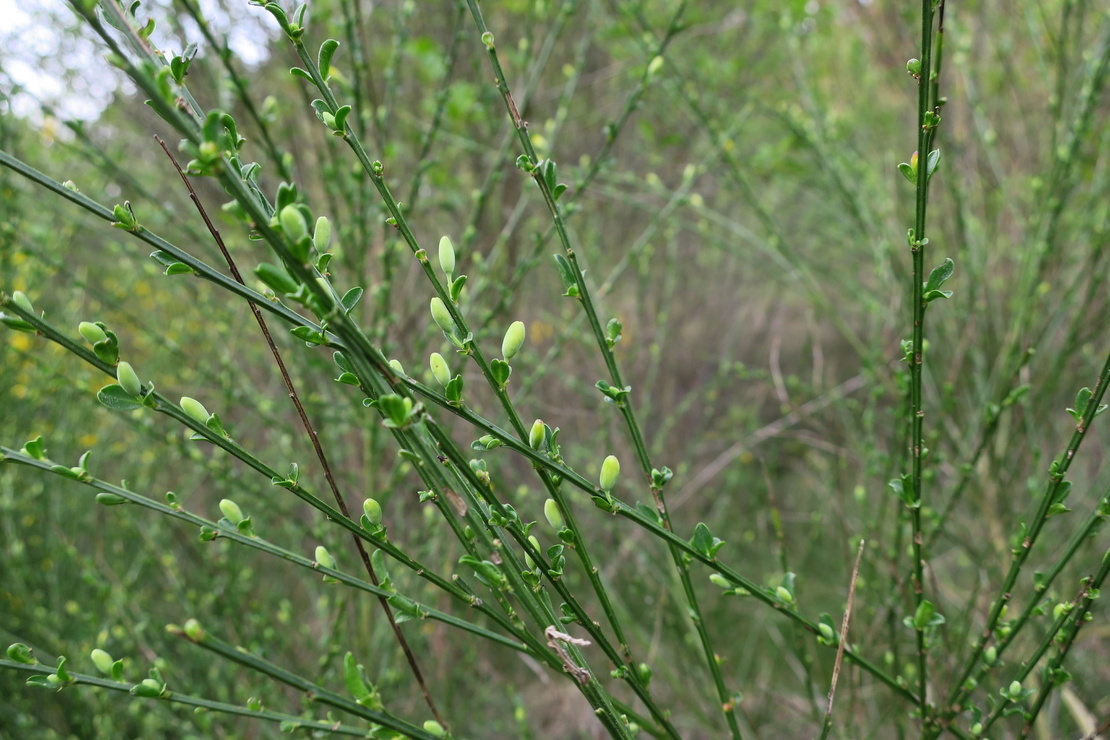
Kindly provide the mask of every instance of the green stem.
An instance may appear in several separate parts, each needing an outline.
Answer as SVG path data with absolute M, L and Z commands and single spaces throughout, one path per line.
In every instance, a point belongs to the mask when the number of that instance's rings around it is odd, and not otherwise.
M 163 701 L 204 710 L 283 724 L 283 730 L 303 729 L 323 734 L 341 735 L 365 738 L 367 731 L 364 726 L 356 727 L 331 721 L 325 722 L 306 719 L 302 716 L 285 714 L 268 710 L 256 709 L 196 697 L 168 690 L 165 694 L 150 701 Z M 72 681 L 65 686 L 84 685 L 129 694 L 135 684 L 115 681 L 91 675 L 68 671 Z M 43 664 L 25 664 L 0 658 L 0 668 L 41 675 L 54 674 L 54 668 Z

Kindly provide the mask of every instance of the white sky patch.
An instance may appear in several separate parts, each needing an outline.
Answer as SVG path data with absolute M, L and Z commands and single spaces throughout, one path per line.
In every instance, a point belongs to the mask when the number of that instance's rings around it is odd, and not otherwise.
M 40 123 L 47 110 L 64 119 L 94 120 L 107 106 L 116 92 L 133 93 L 135 89 L 122 73 L 105 61 L 106 48 L 92 32 L 80 25 L 78 18 L 63 0 L 0 0 L 0 82 L 0 96 L 8 98 L 8 112 Z M 244 73 L 267 58 L 275 24 L 266 11 L 245 4 L 230 13 L 215 0 L 199 0 L 199 4 L 217 39 L 225 37 L 236 57 L 237 70 Z M 138 12 L 139 18 L 153 17 L 157 23 L 152 42 L 169 53 L 180 53 L 188 42 L 199 44 L 198 56 L 216 57 L 193 21 L 171 8 L 169 0 L 143 3 Z M 180 19 L 181 35 L 175 32 L 175 21 Z

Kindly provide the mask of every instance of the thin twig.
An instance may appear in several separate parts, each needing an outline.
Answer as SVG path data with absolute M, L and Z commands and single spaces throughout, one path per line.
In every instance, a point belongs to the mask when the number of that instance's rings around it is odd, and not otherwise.
M 858 547 L 857 556 L 851 578 L 848 596 L 840 632 L 836 658 L 834 663 L 827 704 L 821 737 L 822 740 L 827 738 L 832 726 L 832 709 L 840 671 L 842 665 L 845 647 L 853 604 L 856 584 L 863 552 L 865 545 L 865 540 L 861 539 Z

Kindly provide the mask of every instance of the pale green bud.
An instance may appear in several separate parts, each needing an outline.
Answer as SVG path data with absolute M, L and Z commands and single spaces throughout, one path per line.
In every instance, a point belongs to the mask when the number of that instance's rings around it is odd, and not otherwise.
M 234 501 L 224 498 L 219 503 L 219 508 L 224 517 L 233 524 L 237 525 L 246 518 L 241 509 Z
M 283 231 L 287 238 L 294 242 L 297 242 L 308 234 L 308 225 L 300 209 L 295 204 L 285 205 L 279 215 L 279 221 Z
M 721 588 L 727 589 L 732 587 L 732 585 L 721 573 L 714 573 L 709 575 L 709 580 L 715 585 Z
M 545 436 L 545 426 L 541 419 L 536 419 L 531 428 L 529 435 L 529 444 L 532 449 L 538 451 L 543 443 Z
M 609 492 L 615 485 L 619 476 L 620 470 L 620 464 L 618 459 L 614 455 L 609 455 L 603 462 L 599 479 L 600 487 L 602 491 Z
M 185 623 L 183 627 L 183 631 L 189 639 L 198 642 L 204 639 L 206 633 L 196 618 L 190 618 Z
M 433 352 L 430 356 L 430 366 L 433 376 L 441 385 L 445 386 L 450 382 L 451 378 L 450 372 L 446 361 L 440 353 Z
M 104 650 L 98 648 L 91 651 L 91 659 L 97 669 L 102 673 L 110 676 L 113 663 L 114 663 L 112 656 Z
M 325 252 L 330 244 L 332 233 L 332 229 L 330 220 L 322 216 L 317 219 L 313 236 L 313 243 L 317 251 L 321 253 Z
M 557 532 L 562 530 L 565 526 L 565 522 L 557 504 L 552 498 L 548 498 L 545 502 L 544 507 L 544 515 L 551 527 Z
M 87 340 L 91 346 L 103 341 L 107 341 L 108 337 L 101 327 L 91 322 L 81 322 L 78 327 L 79 332 Z
M 336 562 L 325 547 L 321 545 L 315 548 L 315 561 L 321 566 L 332 569 L 336 569 Z
M 823 638 L 827 641 L 832 641 L 835 637 L 836 634 L 832 628 L 832 627 L 827 624 L 823 623 L 819 623 L 818 627 L 821 634 Z
M 1012 697 L 1020 696 L 1022 689 L 1022 685 L 1020 681 L 1015 680 L 1011 682 L 1009 688 L 1009 692 Z
M 542 551 L 538 540 L 534 535 L 529 535 L 528 540 L 535 550 Z M 528 565 L 529 569 L 533 569 L 537 566 L 529 553 L 525 553 L 527 566 Z
M 457 334 L 457 329 L 454 320 L 446 306 L 438 296 L 432 298 L 430 304 L 431 312 L 436 324 L 448 335 L 453 336 Z
M 195 420 L 202 424 L 206 424 L 210 415 L 203 405 L 198 401 L 189 397 L 181 397 L 180 404 L 182 410 Z
M 137 374 L 128 362 L 122 361 L 117 364 L 117 380 L 120 386 L 131 396 L 140 396 L 142 392 L 142 384 Z
M 17 290 L 12 293 L 13 302 L 22 309 L 28 313 L 35 313 L 32 305 L 26 294 L 21 291 Z
M 524 342 L 525 338 L 525 327 L 522 321 L 515 321 L 509 327 L 504 336 L 502 346 L 502 356 L 506 362 L 518 353 Z
M 395 359 L 391 359 L 388 364 L 400 375 L 405 375 L 404 369 L 402 365 L 399 361 Z
M 782 601 L 788 603 L 793 603 L 794 597 L 788 589 L 782 586 L 777 587 L 775 592 L 777 597 Z
M 442 270 L 449 279 L 453 277 L 456 264 L 455 251 L 451 239 L 447 236 L 443 236 L 439 243 L 439 260 Z
M 376 526 L 380 526 L 383 520 L 383 513 L 380 505 L 374 498 L 366 498 L 363 504 L 363 511 L 370 523 Z
M 446 731 L 440 723 L 434 720 L 428 720 L 423 723 L 423 729 L 430 734 L 441 738 L 446 735 Z

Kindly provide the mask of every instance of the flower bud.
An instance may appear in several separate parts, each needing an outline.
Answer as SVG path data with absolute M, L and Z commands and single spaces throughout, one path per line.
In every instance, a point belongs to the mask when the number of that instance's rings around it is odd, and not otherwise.
M 1022 692 L 1022 685 L 1020 681 L 1015 680 L 1010 683 L 1009 689 L 1009 694 L 1013 697 L 1018 697 Z
M 603 462 L 599 479 L 600 487 L 602 491 L 609 492 L 615 485 L 619 476 L 620 470 L 620 464 L 618 459 L 614 455 L 609 455 Z
M 430 356 L 430 366 L 433 376 L 442 386 L 446 386 L 450 382 L 451 378 L 450 372 L 446 361 L 439 353 L 433 352 Z
M 96 668 L 102 673 L 106 675 L 111 675 L 112 666 L 114 662 L 112 656 L 104 650 L 98 648 L 91 651 L 90 657 Z
M 330 244 L 332 233 L 332 228 L 329 219 L 323 216 L 317 219 L 313 236 L 313 243 L 317 251 L 321 253 L 325 252 Z
M 142 393 L 142 384 L 137 374 L 128 362 L 122 361 L 117 366 L 117 380 L 120 386 L 131 396 L 140 396 Z
M 439 260 L 441 268 L 449 280 L 453 277 L 456 264 L 455 251 L 451 239 L 444 235 L 439 242 Z
M 202 424 L 206 424 L 210 415 L 203 405 L 198 401 L 189 397 L 181 397 L 180 404 L 182 410 L 192 418 Z
M 440 738 L 445 737 L 446 731 L 440 723 L 434 720 L 428 720 L 423 723 L 423 729 L 430 734 Z
M 540 544 L 537 538 L 533 535 L 529 535 L 528 540 L 534 549 L 542 552 Z M 534 569 L 536 565 L 530 554 L 526 552 L 525 555 L 527 564 L 530 569 Z
M 297 242 L 308 234 L 308 227 L 304 216 L 299 208 L 293 204 L 284 206 L 279 215 L 279 221 L 283 231 L 287 238 L 293 242 Z
M 219 503 L 219 509 L 226 519 L 236 526 L 246 518 L 241 509 L 234 501 L 224 498 Z
M 90 345 L 94 345 L 100 342 L 109 340 L 102 327 L 90 322 L 81 322 L 78 327 L 79 333 L 88 341 Z
M 406 374 L 402 365 L 399 361 L 395 359 L 389 360 L 389 364 L 393 369 L 397 373 L 402 376 Z
M 183 631 L 189 639 L 198 642 L 204 639 L 205 635 L 204 630 L 197 619 L 193 618 L 189 618 L 185 623 L 183 627 Z
M 552 498 L 548 498 L 545 502 L 544 507 L 544 515 L 551 527 L 557 532 L 562 530 L 565 526 L 565 522 L 557 504 Z
M 336 567 L 336 562 L 325 547 L 321 545 L 315 548 L 315 561 L 320 565 L 334 570 Z
M 531 428 L 529 435 L 529 444 L 532 449 L 538 451 L 543 443 L 545 438 L 545 425 L 540 419 L 536 419 Z
M 827 641 L 834 641 L 836 634 L 831 626 L 822 622 L 822 623 L 817 624 L 822 637 Z
M 33 307 L 27 296 L 21 291 L 17 290 L 13 292 L 12 297 L 13 302 L 19 307 L 28 313 L 34 313 Z
M 365 515 L 371 524 L 375 526 L 381 526 L 383 519 L 383 513 L 380 505 L 374 498 L 366 498 L 363 504 L 363 510 Z
M 504 336 L 502 346 L 502 355 L 505 361 L 507 361 L 517 354 L 524 342 L 525 338 L 525 327 L 522 321 L 515 321 L 509 327 Z
M 711 573 L 708 579 L 715 585 L 721 588 L 727 589 L 732 587 L 732 585 L 721 573 Z
M 433 318 L 440 329 L 450 336 L 454 336 L 458 333 L 454 320 L 446 306 L 438 296 L 431 299 L 430 307 Z

